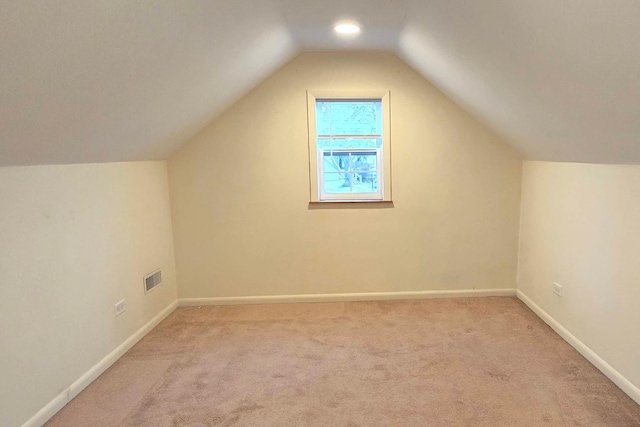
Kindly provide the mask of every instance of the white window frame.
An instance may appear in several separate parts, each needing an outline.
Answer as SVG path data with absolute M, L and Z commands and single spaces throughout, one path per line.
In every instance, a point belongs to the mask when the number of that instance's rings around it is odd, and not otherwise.
M 375 91 L 346 93 L 342 90 L 340 93 L 319 91 L 307 91 L 308 109 L 309 149 L 310 191 L 311 202 L 374 202 L 391 201 L 391 143 L 390 120 L 390 96 L 389 91 Z M 366 193 L 362 192 L 356 193 L 328 193 L 324 192 L 322 176 L 324 172 L 323 150 L 318 149 L 316 127 L 316 104 L 317 100 L 346 100 L 360 101 L 373 100 L 380 101 L 382 105 L 382 148 L 342 149 L 334 149 L 333 152 L 372 152 L 376 154 L 378 181 L 378 188 L 377 192 Z

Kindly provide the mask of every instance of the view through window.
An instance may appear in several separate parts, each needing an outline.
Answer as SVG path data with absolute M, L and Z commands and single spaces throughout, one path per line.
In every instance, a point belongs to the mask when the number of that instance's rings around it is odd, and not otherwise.
M 382 178 L 384 149 L 383 138 L 383 107 L 381 99 L 316 99 L 315 103 L 317 168 L 320 200 L 382 200 L 384 183 Z

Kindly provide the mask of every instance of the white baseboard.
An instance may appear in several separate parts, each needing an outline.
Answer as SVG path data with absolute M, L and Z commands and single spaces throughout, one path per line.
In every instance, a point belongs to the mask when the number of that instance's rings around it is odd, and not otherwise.
M 56 414 L 62 408 L 104 372 L 148 333 L 178 307 L 178 301 L 174 301 L 148 322 L 99 362 L 44 407 L 25 423 L 21 427 L 40 427 Z
M 191 298 L 183 298 L 179 299 L 180 306 L 232 305 L 251 304 L 318 302 L 374 301 L 379 300 L 398 300 L 444 298 L 473 297 L 508 296 L 516 296 L 516 289 L 472 289 L 473 290 L 427 291 L 389 292 L 361 293 L 312 294 L 292 295 L 249 296 L 233 297 Z
M 597 354 L 565 328 L 545 311 L 520 290 L 517 290 L 517 297 L 522 301 L 537 315 L 567 342 L 606 376 L 637 403 L 640 404 L 640 389 L 632 383 L 616 370 Z

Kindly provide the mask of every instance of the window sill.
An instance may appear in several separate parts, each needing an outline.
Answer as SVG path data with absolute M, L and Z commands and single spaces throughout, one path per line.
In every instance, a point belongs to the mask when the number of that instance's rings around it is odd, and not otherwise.
M 374 200 L 370 201 L 342 201 L 328 201 L 314 202 L 316 201 L 309 202 L 308 208 L 309 210 L 330 209 L 381 209 L 394 208 L 394 201 L 378 201 Z

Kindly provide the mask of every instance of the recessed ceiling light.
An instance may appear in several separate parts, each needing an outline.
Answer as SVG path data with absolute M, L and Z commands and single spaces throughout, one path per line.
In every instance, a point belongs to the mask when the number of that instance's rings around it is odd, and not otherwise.
M 353 24 L 338 24 L 334 26 L 334 31 L 339 34 L 344 35 L 354 35 L 359 33 L 361 29 L 359 25 Z

